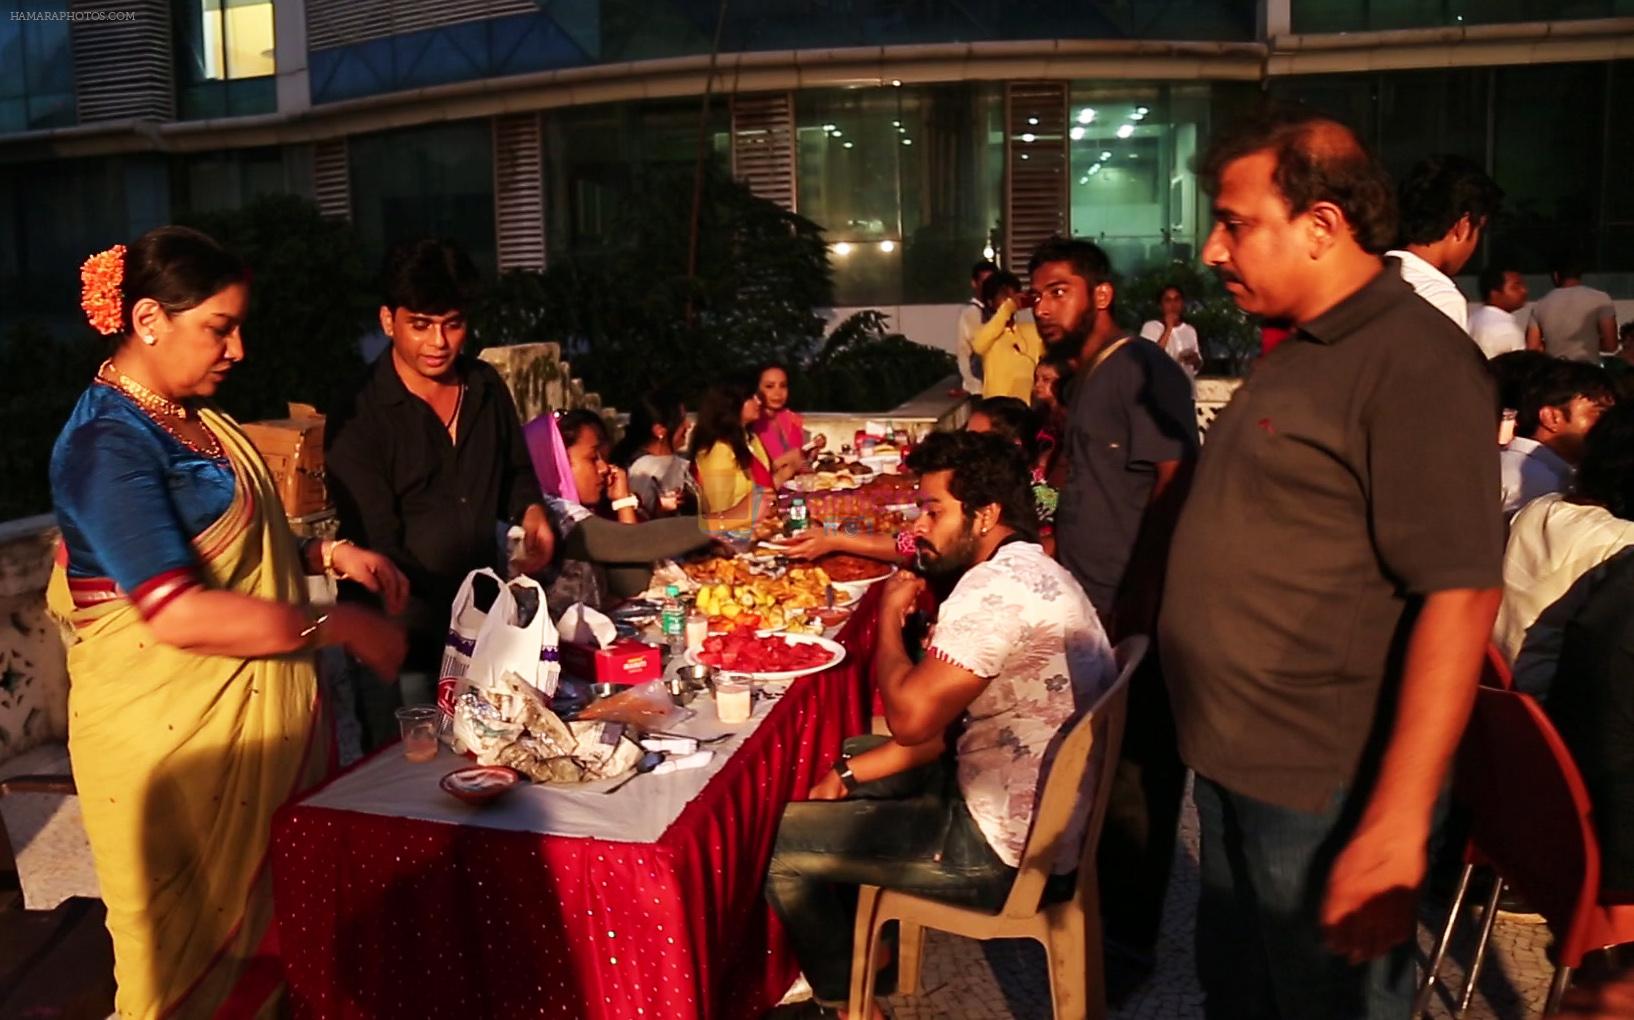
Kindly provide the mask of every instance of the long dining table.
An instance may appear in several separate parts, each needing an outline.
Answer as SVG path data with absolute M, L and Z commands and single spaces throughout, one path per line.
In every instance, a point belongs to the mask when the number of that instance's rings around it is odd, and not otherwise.
M 575 786 L 523 785 L 486 807 L 466 805 L 437 788 L 442 775 L 466 763 L 444 750 L 435 761 L 415 764 L 390 745 L 285 808 L 275 821 L 271 859 L 280 940 L 293 1011 L 305 1017 L 540 1017 L 677 1020 L 751 1019 L 779 1001 L 799 971 L 761 889 L 783 807 L 804 796 L 838 755 L 844 738 L 868 730 L 871 702 L 870 671 L 879 589 L 876 584 L 835 637 L 848 650 L 843 663 L 789 683 L 780 695 L 758 701 L 749 726 L 723 727 L 704 697 L 681 731 L 704 737 L 730 731 L 707 768 L 638 777 L 614 794 L 609 780 Z

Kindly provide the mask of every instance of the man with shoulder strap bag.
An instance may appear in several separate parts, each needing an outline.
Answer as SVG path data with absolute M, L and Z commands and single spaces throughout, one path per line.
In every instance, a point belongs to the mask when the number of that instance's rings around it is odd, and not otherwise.
M 1066 354 L 1076 370 L 1062 397 L 1068 403 L 1063 441 L 1068 473 L 1056 514 L 1056 556 L 1083 588 L 1101 616 L 1113 641 L 1154 631 L 1170 540 L 1199 450 L 1191 381 L 1183 369 L 1157 345 L 1133 341 L 1115 318 L 1111 267 L 1105 253 L 1092 242 L 1056 238 L 1041 244 L 1028 265 L 1038 331 L 1054 353 Z M 1109 976 L 1114 997 L 1138 984 L 1151 970 L 1174 847 L 1185 775 L 1177 750 L 1172 717 L 1158 660 L 1150 656 L 1132 682 L 1127 729 L 1099 851 Z

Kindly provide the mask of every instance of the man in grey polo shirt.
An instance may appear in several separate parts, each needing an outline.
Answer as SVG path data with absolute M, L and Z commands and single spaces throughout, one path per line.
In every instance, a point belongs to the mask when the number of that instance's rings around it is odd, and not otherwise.
M 1552 356 L 1599 365 L 1602 354 L 1614 354 L 1618 350 L 1615 308 L 1608 293 L 1582 284 L 1582 270 L 1575 261 L 1566 260 L 1558 263 L 1551 276 L 1556 287 L 1533 305 L 1526 340 L 1528 349 L 1544 351 Z
M 1491 498 L 1498 481 L 1494 397 L 1479 352 L 1447 317 L 1415 296 L 1391 263 L 1380 261 L 1395 226 L 1390 184 L 1381 167 L 1347 128 L 1301 108 L 1270 107 L 1216 140 L 1203 165 L 1217 220 L 1203 252 L 1244 311 L 1296 324 L 1292 336 L 1265 359 L 1213 425 L 1174 539 L 1159 632 L 1183 759 L 1193 767 L 1202 841 L 1197 961 L 1211 1018 L 1408 1018 L 1414 981 L 1413 934 L 1432 812 L 1472 703 L 1482 657 L 1501 595 L 1502 520 Z

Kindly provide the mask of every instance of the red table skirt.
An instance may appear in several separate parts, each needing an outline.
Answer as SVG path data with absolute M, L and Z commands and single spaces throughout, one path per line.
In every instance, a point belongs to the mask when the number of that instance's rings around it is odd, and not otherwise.
M 298 1015 L 320 1017 L 548 1017 L 676 1020 L 755 1017 L 779 1000 L 798 970 L 761 891 L 779 819 L 786 803 L 802 798 L 838 755 L 843 738 L 868 730 L 871 685 L 867 681 L 877 607 L 877 585 L 840 636 L 849 653 L 840 667 L 794 682 L 755 732 L 655 844 L 569 838 L 436 823 L 293 804 L 275 822 L 272 859 L 279 930 L 293 1004 Z

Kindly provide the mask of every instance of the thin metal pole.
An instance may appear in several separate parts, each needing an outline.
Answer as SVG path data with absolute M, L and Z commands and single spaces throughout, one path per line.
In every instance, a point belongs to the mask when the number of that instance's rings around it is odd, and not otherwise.
M 692 203 L 690 218 L 687 263 L 686 267 L 688 288 L 684 319 L 689 328 L 694 322 L 694 294 L 700 238 L 701 208 L 703 197 L 704 173 L 708 148 L 708 116 L 713 85 L 729 0 L 720 0 L 709 65 L 700 105 Z

